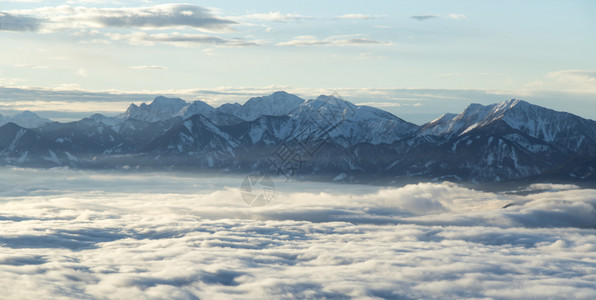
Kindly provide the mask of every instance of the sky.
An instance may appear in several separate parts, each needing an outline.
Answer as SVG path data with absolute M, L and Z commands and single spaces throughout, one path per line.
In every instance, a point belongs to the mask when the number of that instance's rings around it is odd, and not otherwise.
M 15 299 L 79 298 L 90 299 L 238 299 L 289 298 L 428 299 L 546 299 L 592 299 L 595 293 L 596 255 L 596 192 L 571 185 L 540 184 L 524 187 L 532 193 L 490 193 L 466 188 L 449 183 L 421 183 L 398 187 L 381 187 L 277 180 L 275 199 L 267 206 L 249 208 L 240 198 L 240 177 L 201 177 L 194 174 L 102 172 L 50 169 L 0 168 L 0 289 L 4 298 Z
M 184 4 L 158 1 L 38 1 L 0 0 L 0 100 L 0 113 L 12 113 L 24 109 L 38 111 L 55 118 L 74 118 L 95 111 L 115 114 L 124 110 L 130 102 L 147 102 L 157 95 L 181 96 L 186 100 L 204 100 L 215 107 L 230 101 L 242 103 L 252 96 L 260 96 L 279 90 L 286 90 L 308 99 L 323 94 L 337 93 L 349 101 L 383 108 L 407 120 L 421 124 L 445 112 L 458 112 L 471 102 L 488 104 L 514 98 L 596 119 L 596 60 L 593 55 L 596 51 L 596 1 L 334 1 L 195 1 Z M 57 91 L 63 96 L 59 101 L 53 98 Z

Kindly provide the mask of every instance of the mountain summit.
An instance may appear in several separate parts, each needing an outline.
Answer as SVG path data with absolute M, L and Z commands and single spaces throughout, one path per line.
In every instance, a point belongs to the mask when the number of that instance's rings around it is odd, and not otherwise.
M 170 98 L 159 96 L 154 99 L 152 103 L 148 105 L 143 103 L 139 106 L 135 105 L 134 103 L 130 105 L 126 112 L 118 116 L 122 119 L 126 119 L 130 118 L 145 121 L 152 122 L 159 121 L 171 118 L 188 105 L 188 103 L 179 98 Z
M 51 122 L 49 119 L 39 117 L 38 115 L 30 111 L 24 111 L 11 117 L 5 116 L 0 115 L 0 126 L 1 126 L 10 122 L 15 123 L 15 124 L 25 128 L 36 128 Z
M 279 91 L 267 96 L 250 98 L 244 105 L 232 106 L 222 106 L 221 110 L 247 121 L 252 121 L 263 115 L 279 116 L 288 114 L 305 101 L 301 98 L 283 91 Z

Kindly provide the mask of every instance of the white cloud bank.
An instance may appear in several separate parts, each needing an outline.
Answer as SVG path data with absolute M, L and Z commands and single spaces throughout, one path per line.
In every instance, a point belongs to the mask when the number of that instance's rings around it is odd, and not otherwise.
M 187 175 L 94 173 L 81 171 L 2 169 L 0 173 L 0 289 L 7 298 L 62 298 L 158 299 L 167 298 L 191 299 L 202 298 L 386 298 L 409 299 L 464 298 L 591 298 L 596 291 L 596 213 L 596 192 L 571 186 L 533 186 L 542 192 L 524 196 L 481 192 L 449 184 L 419 184 L 396 188 L 383 188 L 291 182 L 278 184 L 276 197 L 269 207 L 248 208 L 240 198 L 238 187 L 242 178 L 211 178 Z

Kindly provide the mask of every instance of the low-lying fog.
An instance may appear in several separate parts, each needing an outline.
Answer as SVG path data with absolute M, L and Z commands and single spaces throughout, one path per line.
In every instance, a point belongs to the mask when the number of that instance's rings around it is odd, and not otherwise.
M 481 192 L 446 183 L 424 183 L 396 188 L 276 180 L 275 197 L 267 207 L 249 207 L 240 197 L 241 177 L 218 178 L 160 173 L 136 174 L 89 172 L 60 169 L 46 170 L 2 168 L 0 175 L 0 297 L 17 298 L 55 299 L 60 297 L 125 299 L 200 298 L 323 298 L 346 297 L 415 299 L 475 297 L 506 298 L 592 298 L 596 293 L 596 191 L 581 189 L 572 185 L 534 185 L 527 188 L 541 191 L 526 195 Z

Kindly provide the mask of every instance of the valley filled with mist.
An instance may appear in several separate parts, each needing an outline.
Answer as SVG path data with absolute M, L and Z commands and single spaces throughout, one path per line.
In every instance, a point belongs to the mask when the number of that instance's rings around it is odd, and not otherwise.
M 64 169 L 25 169 L 10 167 L 0 171 L 0 223 L 3 229 L 0 239 L 0 289 L 7 298 L 72 298 L 148 299 L 171 298 L 342 298 L 349 297 L 405 299 L 460 298 L 542 298 L 557 297 L 589 299 L 595 291 L 596 255 L 596 191 L 569 185 L 535 184 L 507 192 L 484 192 L 449 183 L 422 183 L 396 187 L 288 181 L 275 179 L 275 195 L 267 207 L 249 207 L 241 198 L 241 176 L 220 177 L 173 173 L 148 173 L 87 171 Z

